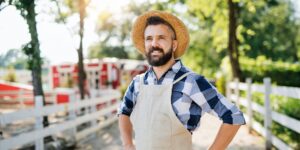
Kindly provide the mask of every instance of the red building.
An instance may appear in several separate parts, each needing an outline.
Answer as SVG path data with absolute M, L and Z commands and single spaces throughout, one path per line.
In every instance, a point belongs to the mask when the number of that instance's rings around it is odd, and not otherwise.
M 100 60 L 102 59 L 85 60 L 84 62 L 84 66 L 87 77 L 87 85 L 90 89 L 94 89 L 117 88 L 120 84 L 120 74 L 121 76 L 120 69 L 120 64 L 117 59 L 111 58 L 107 58 Z M 63 64 L 55 65 L 51 66 L 50 71 L 50 86 L 53 90 L 54 89 L 58 87 L 68 87 L 70 88 L 77 87 L 78 79 L 78 69 L 77 64 L 73 63 L 65 63 Z

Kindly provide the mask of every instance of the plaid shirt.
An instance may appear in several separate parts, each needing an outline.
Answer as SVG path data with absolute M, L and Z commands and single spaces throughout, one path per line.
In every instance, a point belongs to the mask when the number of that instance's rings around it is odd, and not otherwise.
M 209 83 L 203 76 L 198 75 L 195 73 L 191 73 L 180 81 L 173 85 L 172 93 L 171 98 L 172 106 L 175 113 L 178 118 L 187 129 L 192 132 L 199 127 L 201 117 L 204 113 L 208 113 L 213 115 L 221 119 L 223 123 L 232 124 L 245 124 L 245 120 L 242 113 L 235 105 L 230 102 L 222 95 L 218 92 L 216 88 Z M 182 65 L 181 61 L 177 60 L 175 64 L 158 80 L 152 68 L 147 71 L 144 76 L 144 84 L 151 85 L 170 84 L 185 73 L 190 71 L 189 69 Z M 129 85 L 119 109 L 117 114 L 122 114 L 130 116 L 131 113 L 134 108 L 139 92 L 138 86 L 140 81 L 138 76 L 136 76 Z

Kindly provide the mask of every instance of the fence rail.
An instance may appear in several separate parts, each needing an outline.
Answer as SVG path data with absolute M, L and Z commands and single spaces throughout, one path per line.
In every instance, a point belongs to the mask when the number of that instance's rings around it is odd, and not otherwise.
M 118 104 L 116 100 L 120 98 L 120 92 L 113 90 L 108 90 L 103 92 L 102 96 L 98 98 L 93 98 L 88 100 L 80 101 L 76 100 L 75 93 L 70 94 L 70 103 L 63 104 L 59 104 L 48 106 L 37 106 L 34 108 L 26 109 L 15 112 L 0 115 L 0 126 L 6 126 L 11 124 L 11 123 L 29 118 L 36 118 L 36 125 L 35 130 L 20 134 L 16 136 L 10 137 L 0 140 L 0 149 L 3 150 L 14 149 L 29 143 L 35 142 L 35 149 L 44 149 L 43 138 L 54 134 L 60 132 L 67 130 L 73 131 L 70 137 L 75 140 L 79 140 L 96 131 L 108 125 L 117 120 L 116 116 L 111 113 L 117 111 Z M 51 125 L 47 127 L 43 128 L 41 118 L 61 111 L 68 113 L 68 119 L 61 123 Z M 81 124 L 87 122 L 91 122 L 92 126 L 79 132 L 76 132 L 76 127 Z M 85 114 L 81 116 L 76 116 L 76 110 L 80 110 L 82 108 L 86 108 L 91 107 L 91 112 Z M 102 108 L 97 110 L 96 105 L 102 104 L 107 103 L 106 108 Z M 103 121 L 99 121 L 99 123 L 96 122 L 101 116 L 107 118 Z M 38 97 L 36 99 L 36 103 L 40 103 L 39 102 Z
M 14 91 L 8 90 L 1 90 L 0 93 L 0 108 L 12 108 L 16 109 L 28 107 L 33 107 L 34 105 L 34 96 L 33 91 L 21 89 L 17 90 L 12 90 Z M 57 91 L 45 91 L 44 95 L 47 104 L 55 104 L 56 102 Z
M 264 78 L 264 85 L 252 84 L 251 79 L 247 79 L 246 83 L 241 83 L 236 78 L 234 82 L 229 82 L 227 85 L 227 89 L 226 94 L 228 98 L 237 103 L 237 105 L 241 105 L 247 108 L 247 112 L 245 115 L 250 130 L 253 129 L 259 133 L 266 138 L 266 149 L 271 149 L 272 144 L 279 149 L 286 150 L 293 149 L 289 145 L 284 142 L 274 135 L 272 135 L 270 130 L 272 121 L 274 121 L 300 134 L 300 121 L 294 118 L 287 116 L 284 114 L 271 110 L 270 96 L 271 94 L 281 96 L 289 97 L 298 100 L 300 99 L 300 88 L 293 87 L 279 86 L 271 86 L 271 82 L 270 78 Z M 264 106 L 261 105 L 252 101 L 252 93 L 255 92 L 264 93 Z M 264 126 L 260 125 L 258 122 L 253 119 L 253 111 L 257 112 L 262 115 L 263 115 L 264 119 Z M 246 91 L 246 97 L 240 97 L 240 91 Z

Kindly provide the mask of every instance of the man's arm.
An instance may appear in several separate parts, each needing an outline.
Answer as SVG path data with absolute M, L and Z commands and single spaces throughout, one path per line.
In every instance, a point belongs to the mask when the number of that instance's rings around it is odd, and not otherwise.
M 241 125 L 235 125 L 223 123 L 220 128 L 216 137 L 213 143 L 210 147 L 209 150 L 222 150 L 226 149 L 229 144 L 232 140 L 235 135 L 239 129 Z
M 213 143 L 209 148 L 210 150 L 214 150 L 225 149 L 230 143 L 237 132 L 241 125 L 245 124 L 245 119 L 242 112 L 239 109 L 239 108 L 225 98 L 222 94 L 218 92 L 216 88 L 207 81 L 204 77 L 200 76 L 196 77 L 195 81 L 193 84 L 193 89 L 197 89 L 198 88 L 200 92 L 193 92 L 193 94 L 191 94 L 191 97 L 195 103 L 196 103 L 201 107 L 203 112 L 200 113 L 208 113 L 217 117 L 221 119 L 223 122 Z
M 132 137 L 132 126 L 131 122 L 129 118 L 129 116 L 120 114 L 119 117 L 119 126 L 121 137 L 121 138 L 123 145 L 124 150 L 135 150 L 135 148 L 133 144 Z

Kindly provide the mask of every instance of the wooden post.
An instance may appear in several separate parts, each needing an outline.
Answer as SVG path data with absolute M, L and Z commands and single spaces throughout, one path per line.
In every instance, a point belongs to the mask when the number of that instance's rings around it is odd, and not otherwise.
M 247 114 L 249 118 L 248 122 L 249 132 L 250 133 L 251 133 L 252 127 L 253 109 L 252 111 L 252 93 L 251 88 L 252 80 L 251 78 L 247 78 L 246 80 L 247 86 L 247 106 L 248 104 L 247 109 Z
M 90 105 L 90 110 L 91 112 L 89 113 L 93 114 L 97 112 L 96 104 L 91 106 Z M 95 119 L 91 120 L 91 127 L 89 128 L 93 128 L 97 126 L 97 120 L 99 119 Z M 100 98 L 96 96 L 96 90 L 93 90 L 93 93 L 91 93 L 91 99 Z M 97 134 L 95 133 L 93 133 L 89 136 L 92 138 L 96 138 L 97 136 Z
M 271 128 L 272 120 L 271 111 L 272 113 L 270 101 L 271 87 L 271 79 L 269 78 L 264 78 L 264 86 L 265 90 L 264 97 L 265 100 L 264 101 L 265 110 L 264 123 L 265 130 L 266 142 L 266 148 L 267 150 L 271 150 L 272 146 L 271 138 Z
M 51 92 L 52 105 L 57 105 L 58 104 L 57 101 L 58 101 L 57 98 L 57 91 L 53 90 L 52 94 Z
M 39 95 L 37 96 L 35 96 L 35 109 L 38 109 L 43 107 L 43 96 Z M 40 117 L 36 117 L 35 128 L 35 130 L 38 130 L 43 129 L 43 118 L 41 115 Z M 35 150 L 44 150 L 44 143 L 43 138 L 36 140 L 35 143 Z
M 70 136 L 71 143 L 76 143 L 76 138 L 77 128 L 76 126 L 72 128 L 69 129 L 71 130 L 69 130 L 71 135 Z M 69 114 L 68 116 L 69 120 L 75 120 L 76 118 L 76 110 L 74 109 L 70 111 L 69 110 Z M 75 103 L 76 101 L 76 93 L 74 92 L 70 92 L 69 95 L 70 103 Z
M 235 83 L 235 90 L 234 88 L 235 92 L 234 91 L 236 98 L 236 105 L 239 109 L 239 79 L 237 78 L 234 79 Z
M 19 106 L 22 110 L 23 109 L 25 108 L 24 99 L 24 90 L 22 89 L 20 89 L 18 94 Z

